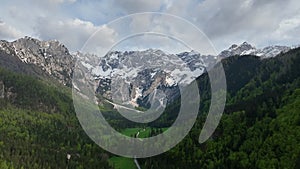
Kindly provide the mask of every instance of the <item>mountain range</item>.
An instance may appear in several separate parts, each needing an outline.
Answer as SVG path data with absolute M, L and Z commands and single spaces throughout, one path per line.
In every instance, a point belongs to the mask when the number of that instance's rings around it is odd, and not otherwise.
M 61 84 L 72 87 L 72 79 L 75 63 L 85 72 L 85 81 L 94 86 L 97 93 L 108 99 L 112 99 L 118 103 L 133 107 L 144 107 L 149 108 L 150 102 L 158 91 L 162 91 L 166 94 L 167 102 L 174 100 L 179 94 L 179 85 L 187 84 L 194 80 L 213 66 L 221 57 L 221 59 L 236 55 L 256 55 L 263 59 L 274 57 L 281 53 L 285 53 L 293 48 L 285 46 L 271 46 L 261 49 L 257 49 L 253 46 L 245 42 L 240 45 L 233 45 L 228 49 L 221 52 L 218 56 L 204 55 L 194 51 L 184 52 L 177 54 L 169 54 L 157 49 L 150 49 L 142 51 L 111 51 L 103 57 L 98 57 L 97 55 L 78 52 L 71 54 L 66 46 L 55 40 L 51 41 L 42 41 L 29 37 L 25 37 L 12 42 L 8 42 L 3 40 L 0 41 L 0 49 L 1 55 L 0 66 L 22 73 L 33 75 L 42 78 L 55 79 Z M 74 83 L 74 88 L 79 89 Z M 165 106 L 162 101 L 160 106 Z

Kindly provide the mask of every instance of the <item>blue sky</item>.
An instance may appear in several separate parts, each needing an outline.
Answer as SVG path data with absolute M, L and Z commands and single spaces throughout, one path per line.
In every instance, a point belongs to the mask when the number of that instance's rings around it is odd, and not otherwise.
M 201 0 L 152 0 L 154 1 L 146 0 L 5 0 L 1 1 L 0 12 L 0 39 L 13 40 L 26 36 L 30 36 L 45 40 L 56 39 L 60 41 L 73 51 L 80 50 L 83 45 L 90 36 L 97 30 L 102 29 L 102 33 L 97 40 L 101 45 L 111 41 L 110 45 L 116 43 L 116 39 L 123 27 L 110 27 L 109 22 L 120 17 L 139 12 L 160 12 L 175 15 L 184 18 L 201 29 L 211 41 L 218 51 L 228 48 L 232 44 L 238 44 L 246 41 L 258 47 L 262 47 L 270 45 L 300 45 L 300 0 L 294 0 Z M 151 18 L 131 19 L 132 29 L 139 29 L 147 24 L 157 22 Z M 152 44 L 164 45 L 162 43 L 159 44 L 157 39 L 152 42 L 149 37 L 147 41 L 141 41 L 141 48 L 156 47 Z M 166 43 L 165 50 L 185 50 L 169 45 L 174 43 Z M 154 23 L 148 26 L 156 26 Z M 163 30 L 167 32 L 172 30 Z

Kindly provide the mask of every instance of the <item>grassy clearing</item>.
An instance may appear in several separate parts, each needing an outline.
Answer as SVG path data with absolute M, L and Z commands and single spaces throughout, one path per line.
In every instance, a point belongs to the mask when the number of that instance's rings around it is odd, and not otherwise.
M 143 129 L 141 128 L 127 128 L 125 129 L 121 132 L 122 134 L 127 136 L 132 137 L 138 132 Z
M 116 156 L 109 159 L 109 164 L 116 169 L 136 169 L 136 166 L 133 159 L 129 158 L 121 157 L 119 157 Z M 142 128 L 128 128 L 124 129 L 121 133 L 124 135 L 131 137 L 134 137 L 139 131 L 139 138 L 145 138 L 149 137 L 151 130 L 152 129 L 148 127 L 144 129 Z M 166 128 L 162 128 L 162 131 L 166 131 L 168 129 Z
M 130 158 L 120 157 L 113 157 L 109 159 L 109 164 L 113 167 L 115 168 L 113 169 L 136 169 L 136 165 L 134 164 L 134 160 Z

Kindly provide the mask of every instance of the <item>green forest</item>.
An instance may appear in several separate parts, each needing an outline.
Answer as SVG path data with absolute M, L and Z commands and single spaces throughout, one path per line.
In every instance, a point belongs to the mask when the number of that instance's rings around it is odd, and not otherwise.
M 142 169 L 195 169 L 202 168 L 212 169 L 216 168 L 223 169 L 256 169 L 296 169 L 300 168 L 300 49 L 293 49 L 287 53 L 268 59 L 261 59 L 255 56 L 233 56 L 222 60 L 227 80 L 227 100 L 225 110 L 219 126 L 209 140 L 200 145 L 198 139 L 210 105 L 210 87 L 208 73 L 204 74 L 197 79 L 201 97 L 201 103 L 197 121 L 187 137 L 176 146 L 166 153 L 150 158 L 138 159 Z M 124 164 L 125 169 L 135 167 L 132 159 L 120 160 L 114 155 L 103 150 L 97 145 L 85 134 L 78 121 L 73 106 L 71 89 L 67 87 L 42 79 L 13 72 L 0 68 L 0 82 L 3 82 L 6 93 L 5 97 L 0 98 L 0 169 L 46 169 L 71 168 L 78 169 L 85 168 L 89 169 L 112 168 Z M 112 126 L 125 135 L 134 137 L 136 131 L 145 131 L 141 137 L 148 137 L 161 133 L 171 126 L 178 113 L 180 98 L 167 107 L 163 115 L 157 120 L 146 125 L 135 124 L 121 117 L 109 104 L 100 106 L 101 111 Z M 66 155 L 71 155 L 69 161 Z

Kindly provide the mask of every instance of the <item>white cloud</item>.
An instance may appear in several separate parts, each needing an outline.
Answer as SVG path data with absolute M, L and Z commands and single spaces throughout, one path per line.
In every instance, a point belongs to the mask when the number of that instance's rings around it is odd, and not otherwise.
M 20 31 L 13 27 L 7 24 L 2 21 L 0 21 L 0 39 L 2 39 L 13 40 L 21 37 L 25 35 Z
M 143 16 L 135 17 L 133 15 L 132 20 L 130 24 L 131 31 L 138 32 L 143 30 L 152 29 L 153 27 L 153 21 L 151 16 L 149 15 L 141 15 Z
M 134 49 L 137 45 L 144 49 L 147 48 L 159 48 L 172 49 L 166 52 L 174 53 L 174 51 L 178 51 L 180 49 L 187 49 L 182 43 L 179 49 L 178 45 L 172 46 L 179 43 L 170 41 L 180 41 L 184 43 L 192 49 L 196 50 L 204 54 L 214 54 L 214 49 L 210 44 L 207 38 L 199 31 L 194 27 L 190 25 L 187 21 L 180 19 L 174 16 L 160 14 L 158 13 L 143 13 L 141 14 L 131 15 L 115 22 L 111 26 L 118 32 L 119 38 L 126 38 L 126 37 L 138 34 L 139 35 L 146 32 L 151 33 L 146 36 L 141 36 L 138 38 L 134 38 L 131 44 Z M 162 36 L 167 37 L 171 38 L 162 38 Z M 131 43 L 127 42 L 127 46 Z M 138 40 L 138 43 L 134 42 Z
M 277 36 L 277 38 L 291 38 L 291 36 L 294 36 L 289 33 L 297 29 L 298 28 L 299 30 L 300 24 L 300 15 L 296 16 L 294 16 L 294 17 L 283 20 L 279 23 L 279 25 L 278 29 L 274 32 Z
M 39 18 L 39 20 L 37 23 L 36 30 L 39 36 L 43 39 L 47 40 L 52 39 L 56 39 L 60 41 L 73 51 L 80 50 L 89 37 L 93 35 L 96 31 L 101 30 L 101 34 L 97 34 L 96 40 L 98 45 L 105 45 L 113 43 L 115 34 L 114 30 L 111 29 L 104 25 L 99 27 L 96 26 L 92 23 L 87 21 L 83 21 L 79 19 L 54 20 L 50 18 Z
M 274 34 L 284 22 L 300 14 L 300 1 L 296 0 L 289 0 L 285 1 L 277 0 L 266 0 L 262 1 L 258 0 L 248 0 L 244 1 L 234 0 L 206 0 L 202 2 L 197 2 L 192 0 L 179 3 L 173 3 L 173 6 L 167 11 L 174 14 L 178 13 L 182 16 L 191 21 L 201 28 L 216 45 L 219 50 L 221 50 L 227 47 L 233 43 L 239 43 L 244 41 L 248 41 L 260 47 L 268 45 L 280 44 L 285 45 L 288 40 L 276 40 L 273 38 Z M 182 6 L 185 10 L 181 13 L 180 9 Z M 286 35 L 285 33 L 279 35 L 282 37 Z M 295 36 L 295 31 L 292 32 L 293 36 Z M 293 30 L 296 30 L 294 26 Z

